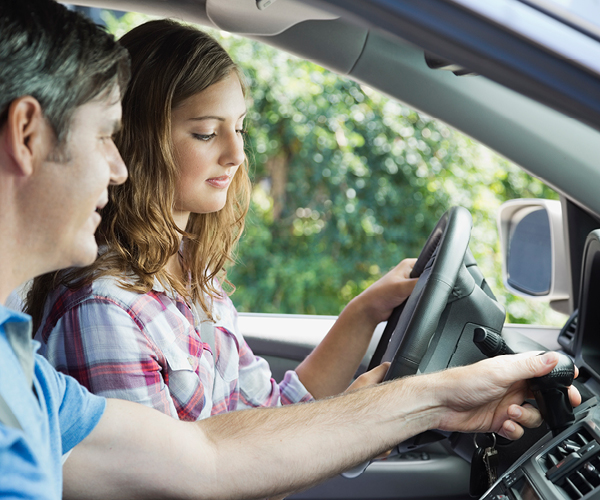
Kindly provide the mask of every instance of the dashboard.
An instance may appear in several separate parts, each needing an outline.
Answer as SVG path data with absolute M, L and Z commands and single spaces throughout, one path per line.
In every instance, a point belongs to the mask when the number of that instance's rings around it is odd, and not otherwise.
M 554 438 L 549 433 L 518 460 L 508 470 L 482 498 L 486 500 L 518 500 L 565 499 L 570 500 L 600 498 L 600 411 L 596 397 L 592 397 L 581 405 L 576 412 L 576 422 L 570 427 Z M 600 389 L 596 381 L 595 385 Z
M 582 395 L 583 402 L 575 411 L 576 420 L 571 426 L 556 436 L 547 433 L 514 463 L 482 498 L 486 500 L 589 499 L 600 498 L 600 408 L 598 401 L 600 394 L 600 338 L 598 331 L 600 318 L 600 230 L 594 230 L 587 236 L 583 256 L 578 309 L 569 317 L 558 338 L 562 350 L 573 358 L 580 371 L 576 384 Z

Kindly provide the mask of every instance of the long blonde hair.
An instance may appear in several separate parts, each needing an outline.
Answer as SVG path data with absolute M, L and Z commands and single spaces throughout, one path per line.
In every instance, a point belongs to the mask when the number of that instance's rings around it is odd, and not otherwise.
M 122 185 L 109 187 L 110 202 L 102 211 L 102 221 L 97 231 L 97 240 L 109 248 L 91 266 L 54 273 L 36 278 L 28 295 L 26 311 L 34 318 L 34 333 L 40 325 L 45 301 L 52 290 L 61 284 L 73 288 L 88 284 L 102 275 L 120 276 L 120 287 L 145 294 L 152 289 L 155 276 L 163 285 L 167 284 L 188 300 L 198 302 L 211 320 L 211 300 L 221 293 L 214 279 L 227 284 L 224 266 L 232 257 L 233 250 L 242 232 L 250 198 L 250 184 L 247 159 L 238 170 L 231 183 L 224 208 L 217 212 L 205 214 L 191 214 L 185 232 L 178 229 L 172 217 L 178 173 L 171 137 L 171 110 L 188 98 L 223 80 L 233 72 L 239 77 L 244 89 L 244 81 L 239 69 L 215 39 L 196 28 L 169 20 L 157 20 L 143 24 L 124 35 L 120 41 L 129 51 L 131 58 L 131 80 L 123 101 L 123 127 L 115 138 L 115 142 L 129 170 L 129 180 Z M 165 267 L 170 257 L 180 251 L 179 234 L 183 234 L 182 259 L 185 281 L 167 273 Z

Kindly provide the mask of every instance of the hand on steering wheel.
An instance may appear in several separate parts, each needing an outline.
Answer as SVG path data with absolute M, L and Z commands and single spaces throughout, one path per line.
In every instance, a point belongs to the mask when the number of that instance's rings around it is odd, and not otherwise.
M 418 280 L 410 276 L 418 259 L 408 258 L 403 260 L 386 274 L 353 299 L 354 304 L 359 304 L 363 314 L 370 318 L 373 322 L 374 326 L 388 319 L 395 308 L 400 304 L 406 301 L 411 294 Z
M 429 237 L 409 276 L 420 279 L 413 292 L 407 301 L 396 308 L 390 317 L 382 337 L 369 366 L 369 370 L 385 361 L 392 361 L 385 380 L 411 375 L 416 373 L 438 324 L 441 315 L 456 284 L 468 247 L 472 222 L 471 214 L 464 207 L 453 207 L 443 215 Z

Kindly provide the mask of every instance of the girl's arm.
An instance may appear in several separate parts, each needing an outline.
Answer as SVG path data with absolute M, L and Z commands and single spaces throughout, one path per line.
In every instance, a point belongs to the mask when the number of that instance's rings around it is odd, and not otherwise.
M 406 300 L 412 291 L 418 279 L 408 277 L 417 259 L 405 259 L 393 269 L 348 304 L 324 339 L 314 350 L 295 370 L 301 381 L 316 400 L 340 393 L 347 389 L 366 352 L 375 328 L 379 323 L 388 319 L 394 308 Z

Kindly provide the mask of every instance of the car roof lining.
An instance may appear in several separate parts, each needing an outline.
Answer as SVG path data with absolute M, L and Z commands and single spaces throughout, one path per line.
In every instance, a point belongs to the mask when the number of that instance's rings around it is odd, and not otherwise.
M 265 36 L 278 34 L 299 23 L 308 20 L 334 20 L 340 16 L 300 0 L 273 0 L 269 6 L 262 10 L 258 8 L 256 0 L 177 0 L 176 4 L 162 0 L 75 0 L 75 4 L 84 6 L 105 8 L 121 11 L 143 12 L 147 14 L 182 19 L 188 22 L 195 22 L 244 36 L 257 35 Z
M 282 33 L 272 36 L 253 36 L 249 38 L 271 45 L 297 56 L 314 62 L 341 75 L 348 75 L 356 64 L 363 52 L 369 33 L 368 29 L 344 21 L 340 19 L 330 20 L 307 21 L 294 25 Z
M 172 18 L 184 21 L 190 23 L 197 23 L 205 26 L 216 27 L 209 18 L 206 12 L 205 0 L 177 0 L 177 2 L 170 2 L 163 0 L 75 0 L 68 3 L 82 6 L 109 9 L 124 12 L 137 12 L 155 16 Z
M 206 11 L 209 18 L 218 28 L 234 33 L 249 35 L 274 35 L 282 32 L 300 22 L 308 20 L 329 19 L 336 19 L 338 16 L 302 1 L 290 0 L 276 0 L 263 10 L 259 10 L 256 0 L 206 0 Z

